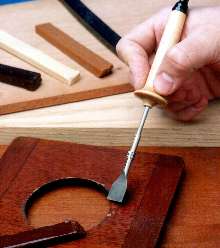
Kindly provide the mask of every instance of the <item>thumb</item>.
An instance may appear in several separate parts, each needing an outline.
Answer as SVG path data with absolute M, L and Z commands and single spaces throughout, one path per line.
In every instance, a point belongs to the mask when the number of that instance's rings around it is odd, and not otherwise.
M 167 52 L 164 59 L 157 77 L 154 83 L 154 88 L 157 93 L 166 96 L 172 94 L 181 87 L 184 82 L 188 79 L 190 75 L 193 71 L 202 67 L 209 63 L 214 62 L 217 49 L 218 48 L 210 45 L 210 41 L 212 38 L 207 39 L 206 36 L 204 40 L 204 29 L 203 34 L 199 33 L 195 33 L 177 44 Z

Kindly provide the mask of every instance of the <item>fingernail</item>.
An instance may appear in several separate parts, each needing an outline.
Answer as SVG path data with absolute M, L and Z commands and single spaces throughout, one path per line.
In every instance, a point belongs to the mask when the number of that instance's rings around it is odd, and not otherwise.
M 156 78 L 156 79 L 154 83 L 154 87 L 157 92 L 162 95 L 171 95 L 169 94 L 173 93 L 174 86 L 174 82 L 171 76 L 166 73 L 163 73 L 159 74 Z

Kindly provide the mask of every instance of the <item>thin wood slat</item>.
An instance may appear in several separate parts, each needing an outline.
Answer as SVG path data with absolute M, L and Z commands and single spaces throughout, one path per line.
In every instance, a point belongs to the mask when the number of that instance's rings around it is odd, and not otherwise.
M 112 72 L 113 65 L 106 60 L 90 50 L 86 47 L 78 42 L 67 34 L 50 23 L 46 23 L 35 26 L 36 33 L 38 34 L 46 40 L 64 53 L 68 56 L 76 61 L 85 68 L 98 77 L 102 78 L 102 77 L 106 76 Z
M 60 178 L 79 178 L 74 183 L 82 183 L 84 179 L 91 184 L 97 184 L 98 188 L 103 188 L 103 193 L 108 191 L 113 181 L 120 171 L 123 164 L 126 151 L 111 148 L 99 147 L 62 142 L 42 140 L 27 138 L 17 138 L 8 149 L 0 162 L 0 173 L 1 181 L 3 185 L 11 178 L 10 183 L 5 187 L 4 194 L 0 194 L 0 235 L 10 235 L 19 232 L 31 230 L 30 229 L 23 217 L 21 206 L 24 206 L 26 201 L 33 192 L 49 182 L 56 181 Z M 183 164 L 182 160 L 175 157 L 169 157 L 157 154 L 138 153 L 129 177 L 128 192 L 127 199 L 123 205 L 116 204 L 111 202 L 109 212 L 102 222 L 88 231 L 88 236 L 84 239 L 60 245 L 60 247 L 105 248 L 131 247 L 126 243 L 126 238 L 132 230 L 134 219 L 139 212 L 140 206 L 150 210 L 148 201 L 142 199 L 148 199 L 149 189 L 154 189 L 153 191 L 157 193 L 158 181 L 162 180 L 159 189 L 160 190 L 163 184 L 166 195 L 158 194 L 158 200 L 164 208 L 155 204 L 152 214 L 153 219 L 160 218 L 157 228 L 153 226 L 147 230 L 140 224 L 140 232 L 145 232 L 144 243 L 149 243 L 145 240 L 154 240 L 153 244 L 157 243 L 158 238 L 161 228 L 164 224 L 164 218 L 160 217 L 166 215 L 165 211 L 171 203 L 172 198 L 181 175 L 183 168 Z M 156 181 L 154 170 L 159 171 L 159 177 Z M 160 177 L 164 176 L 163 172 L 166 172 L 166 180 Z M 28 210 L 30 206 L 30 199 L 28 202 Z M 92 211 L 99 211 L 97 207 Z M 148 224 L 148 218 L 144 223 Z M 49 209 L 52 213 L 53 208 Z M 157 203 L 156 200 L 151 203 Z

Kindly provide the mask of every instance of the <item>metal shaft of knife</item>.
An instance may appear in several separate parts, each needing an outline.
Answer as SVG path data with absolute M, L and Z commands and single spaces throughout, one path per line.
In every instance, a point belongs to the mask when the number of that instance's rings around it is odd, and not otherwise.
M 150 108 L 151 107 L 145 106 L 142 118 L 138 129 L 136 134 L 132 145 L 130 150 L 128 151 L 126 164 L 124 168 L 124 170 L 126 177 L 127 177 L 129 170 L 130 167 L 135 156 L 137 148 L 141 138 L 141 136 L 145 122 L 149 112 Z

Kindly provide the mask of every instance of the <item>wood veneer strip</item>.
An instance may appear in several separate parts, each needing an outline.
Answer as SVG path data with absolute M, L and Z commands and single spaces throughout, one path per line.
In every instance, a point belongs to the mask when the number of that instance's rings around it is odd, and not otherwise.
M 105 76 L 111 73 L 113 66 L 113 65 L 106 60 L 101 57 L 93 52 L 83 45 L 78 42 L 68 35 L 50 23 L 46 23 L 35 26 L 35 29 L 38 34 L 64 53 L 71 58 L 75 60 L 82 66 L 95 75 L 100 78 Z
M 41 74 L 36 72 L 26 70 L 19 68 L 14 67 L 2 64 L 0 64 L 0 81 L 7 84 L 19 87 L 26 89 L 30 91 L 34 91 L 38 89 L 40 87 L 42 79 L 41 76 Z
M 41 51 L 18 39 L 9 34 L 4 31 L 0 30 L 0 48 L 5 50 L 10 53 L 31 64 L 36 67 L 53 77 L 59 80 L 70 85 L 71 85 L 76 82 L 79 78 L 79 71 L 73 69 L 68 67 L 52 58 Z
M 133 220 L 129 231 L 126 238 L 123 248 L 132 248 L 136 247 L 141 248 L 154 248 L 158 242 L 159 236 L 169 209 L 170 205 L 172 201 L 182 174 L 184 164 L 183 160 L 179 157 L 171 157 L 160 155 L 158 160 L 153 171 L 149 182 L 147 185 L 139 207 Z
M 27 231 L 12 235 L 8 235 L 0 236 L 0 248 L 24 248 L 31 247 L 29 248 L 38 247 L 43 247 L 47 246 L 56 245 L 62 242 L 79 239 L 85 237 L 86 233 L 82 227 L 78 222 L 72 221 L 68 221 L 61 223 L 51 226 L 42 227 L 40 228 Z

